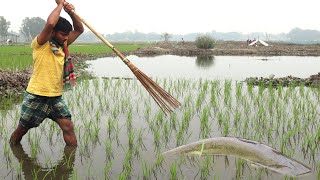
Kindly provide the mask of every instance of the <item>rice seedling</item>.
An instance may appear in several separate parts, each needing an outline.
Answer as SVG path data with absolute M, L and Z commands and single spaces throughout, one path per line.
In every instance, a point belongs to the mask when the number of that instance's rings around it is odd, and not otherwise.
M 143 180 L 147 180 L 151 179 L 151 174 L 152 172 L 148 165 L 144 160 L 142 163 L 142 178 Z
M 160 129 L 159 128 L 155 128 L 153 131 L 154 137 L 154 145 L 156 150 L 160 148 L 160 136 L 161 138 L 160 133 Z
M 112 161 L 107 161 L 109 162 L 105 165 L 104 170 L 104 179 L 110 179 L 110 175 L 112 170 L 112 164 L 113 166 Z
M 170 166 L 170 175 L 169 179 L 174 180 L 178 179 L 177 176 L 177 165 L 178 164 L 174 163 Z
M 222 136 L 235 136 L 263 142 L 312 167 L 313 171 L 311 177 L 316 179 L 319 172 L 319 143 L 320 138 L 319 123 L 319 104 L 320 88 L 284 87 L 280 86 L 274 87 L 270 85 L 257 87 L 239 82 L 214 80 L 168 80 L 164 82 L 159 79 L 157 81 L 169 88 L 171 93 L 183 100 L 183 108 L 168 117 L 158 110 L 153 102 L 136 81 L 132 80 L 106 79 L 80 81 L 72 92 L 66 92 L 65 99 L 70 106 L 78 140 L 78 152 L 75 156 L 77 165 L 69 179 L 127 179 L 139 177 L 143 179 L 164 178 L 185 178 L 196 177 L 198 172 L 203 179 L 212 177 L 217 178 L 221 177 L 250 179 L 263 178 L 278 178 L 272 173 L 250 167 L 245 161 L 225 162 L 215 161 L 211 158 L 201 156 L 182 161 L 187 157 L 176 157 L 172 159 L 162 156 L 161 152 L 199 139 Z M 64 145 L 62 137 L 62 133 L 56 124 L 46 120 L 39 128 L 30 131 L 22 143 L 27 143 L 32 157 L 37 158 L 49 148 L 54 150 Z M 14 161 L 14 158 L 10 157 L 10 147 L 4 142 L 8 140 L 8 133 L 19 121 L 19 106 L 13 106 L 9 109 L 0 112 L 0 153 L 10 161 Z M 0 170 L 1 173 L 10 174 L 10 170 L 19 168 L 12 165 L 6 170 Z M 54 163 L 57 158 L 53 156 L 45 160 L 46 164 Z M 41 178 L 34 170 L 35 178 Z M 0 159 L 2 163 L 7 164 L 6 160 Z M 202 159 L 198 165 L 196 159 Z M 48 147 L 42 145 L 48 143 Z M 72 164 L 71 158 L 68 163 Z
M 89 44 L 87 45 L 81 45 L 77 46 L 77 45 L 70 46 L 70 52 L 76 53 L 93 54 L 100 54 L 111 53 L 112 51 L 111 49 L 102 44 Z M 119 51 L 123 52 L 132 51 L 139 48 L 146 46 L 146 44 L 145 43 L 125 44 L 116 43 L 115 45 Z
M 166 147 L 170 139 L 171 133 L 171 127 L 169 126 L 169 122 L 167 121 L 165 121 L 163 128 L 163 133 L 165 145 Z
M 32 56 L 30 55 L 5 55 L 7 56 L 1 55 L 0 68 L 0 69 L 5 70 L 11 70 L 15 71 L 26 70 L 30 69 L 32 65 Z
M 206 157 L 201 161 L 200 170 L 200 179 L 208 179 L 210 175 L 211 164 L 212 162 L 212 158 L 211 158 L 207 156 L 208 157 Z
M 120 178 L 123 178 L 128 179 L 130 177 L 132 170 L 132 164 L 133 156 L 131 148 L 130 150 L 129 148 L 125 156 L 125 161 L 123 166 L 123 170 L 121 174 L 120 173 Z
M 205 107 L 202 112 L 202 114 L 200 120 L 200 128 L 201 138 L 203 139 L 208 138 L 210 134 L 210 129 L 211 131 L 209 123 L 209 107 Z M 200 134 L 199 135 L 200 137 Z

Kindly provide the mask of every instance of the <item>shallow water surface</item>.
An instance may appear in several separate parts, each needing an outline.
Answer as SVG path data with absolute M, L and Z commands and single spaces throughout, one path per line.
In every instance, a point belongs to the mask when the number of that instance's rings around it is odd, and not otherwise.
M 201 78 L 208 79 L 222 79 L 243 80 L 248 77 L 267 77 L 273 73 L 276 77 L 282 77 L 291 75 L 303 78 L 309 77 L 311 75 L 319 72 L 320 62 L 320 57 L 309 57 L 287 56 L 274 56 L 270 57 L 258 56 L 204 56 L 192 57 L 168 55 L 162 55 L 164 56 L 148 57 L 127 56 L 136 66 L 149 76 L 163 78 L 175 78 L 197 79 Z M 100 77 L 133 77 L 133 75 L 129 69 L 117 56 L 116 58 L 108 57 L 90 61 L 89 64 L 91 65 L 90 70 L 96 75 Z
M 272 74 L 279 76 L 292 75 L 302 77 L 307 77 L 318 72 L 320 59 L 313 57 L 268 57 L 267 61 L 257 57 L 218 56 L 213 58 L 182 57 L 168 55 L 150 58 L 129 57 L 139 69 L 154 78 L 157 83 L 181 102 L 182 107 L 169 116 L 165 116 L 137 79 L 114 79 L 110 77 L 134 77 L 129 69 L 118 58 L 104 58 L 89 62 L 94 73 L 100 77 L 108 77 L 82 81 L 78 83 L 74 90 L 65 93 L 64 98 L 69 106 L 79 145 L 72 154 L 65 146 L 60 128 L 55 123 L 48 119 L 37 128 L 30 130 L 21 142 L 21 146 L 15 149 L 10 147 L 8 141 L 19 120 L 20 106 L 15 105 L 8 111 L 0 110 L 0 179 L 55 179 L 59 174 L 70 179 L 207 179 L 286 179 L 286 176 L 253 165 L 249 162 L 238 158 L 226 156 L 176 156 L 172 158 L 163 157 L 162 153 L 179 146 L 212 137 L 239 137 L 263 143 L 300 162 L 311 168 L 312 172 L 298 179 L 320 179 L 320 148 L 319 143 L 320 131 L 320 88 L 296 87 L 254 87 L 238 81 L 250 76 L 268 76 Z

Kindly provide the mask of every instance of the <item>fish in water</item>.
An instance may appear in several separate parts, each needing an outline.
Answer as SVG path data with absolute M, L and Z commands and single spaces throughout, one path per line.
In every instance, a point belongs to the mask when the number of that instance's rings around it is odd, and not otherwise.
M 164 152 L 163 155 L 185 154 L 214 155 L 223 155 L 232 156 L 243 159 L 261 167 L 266 168 L 279 173 L 290 176 L 298 176 L 306 174 L 311 172 L 311 168 L 295 160 L 290 158 L 278 151 L 264 144 L 254 141 L 240 138 L 232 137 L 216 137 L 202 140 L 192 143 L 178 147 L 168 151 Z

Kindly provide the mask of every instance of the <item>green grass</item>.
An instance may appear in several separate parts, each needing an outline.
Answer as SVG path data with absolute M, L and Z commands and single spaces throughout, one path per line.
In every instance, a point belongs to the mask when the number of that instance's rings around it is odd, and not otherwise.
M 24 70 L 29 69 L 32 65 L 32 56 L 30 55 L 0 55 L 1 60 L 0 61 L 0 70 Z
M 32 52 L 31 46 L 30 45 L 26 45 L 24 46 L 0 46 L 0 55 L 7 55 L 11 54 L 9 55 L 16 54 L 31 54 Z M 2 57 L 1 58 L 2 60 Z
M 71 45 L 70 48 L 70 52 L 72 53 L 76 53 L 93 54 L 97 54 L 110 53 L 113 51 L 107 45 L 101 44 L 94 44 L 90 45 Z M 146 44 L 123 44 L 119 43 L 117 44 L 113 44 L 116 49 L 121 52 L 127 52 L 135 50 L 142 47 L 146 46 Z
M 74 43 L 69 47 L 71 53 L 75 53 L 94 54 L 99 54 L 112 52 L 112 51 L 107 45 L 99 43 Z M 18 55 L 25 54 L 31 54 L 32 52 L 32 48 L 28 45 L 24 45 L 26 46 L 1 46 L 0 51 L 0 55 L 13 55 L 20 54 Z M 146 43 L 127 43 L 124 42 L 120 43 L 113 43 L 116 49 L 122 52 L 132 51 L 142 47 L 148 46 L 150 44 Z
M 28 45 L 23 46 L 1 46 L 0 51 L 0 70 L 24 70 L 29 69 L 32 65 L 32 48 Z M 70 46 L 70 50 L 71 54 L 73 53 L 90 54 L 94 55 L 95 54 L 100 54 L 111 53 L 112 51 L 107 45 L 99 43 L 88 43 L 84 44 L 76 43 Z M 114 44 L 115 48 L 121 52 L 128 52 L 144 47 L 148 45 L 148 43 L 127 43 L 123 42 Z

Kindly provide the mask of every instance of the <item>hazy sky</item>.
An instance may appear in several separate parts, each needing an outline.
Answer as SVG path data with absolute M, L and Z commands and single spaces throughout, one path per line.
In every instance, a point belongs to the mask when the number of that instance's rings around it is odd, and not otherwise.
M 67 2 L 74 4 L 77 13 L 95 29 L 99 32 L 105 34 L 111 34 L 116 32 L 133 31 L 137 31 L 146 33 L 153 32 L 160 33 L 167 32 L 171 34 L 183 34 L 195 32 L 200 33 L 210 32 L 214 30 L 220 32 L 241 32 L 246 33 L 255 32 L 278 33 L 287 33 L 293 28 L 298 27 L 304 29 L 309 29 L 320 30 L 320 0 L 218 0 L 124 0 L 71 0 Z M 4 16 L 11 24 L 10 30 L 18 31 L 21 25 L 22 21 L 25 17 L 40 17 L 46 20 L 48 15 L 56 5 L 55 0 L 7 0 L 1 3 L 0 10 L 0 16 Z M 68 17 L 67 13 L 63 12 L 62 17 Z

